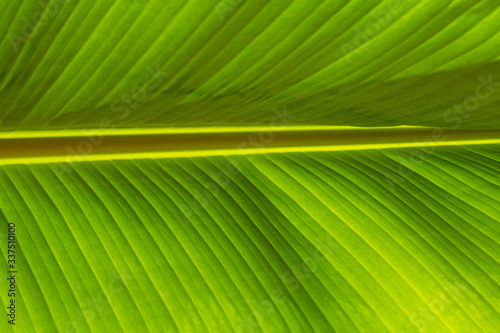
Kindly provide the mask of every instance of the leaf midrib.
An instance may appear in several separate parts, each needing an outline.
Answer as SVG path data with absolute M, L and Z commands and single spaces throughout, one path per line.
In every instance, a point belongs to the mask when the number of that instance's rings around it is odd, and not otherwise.
M 26 137 L 13 137 L 0 139 L 0 165 L 24 163 L 72 162 L 77 161 L 119 159 L 185 157 L 223 155 L 244 155 L 266 153 L 309 151 L 355 150 L 412 147 L 421 147 L 437 145 L 464 145 L 500 143 L 500 130 L 469 130 L 407 127 L 362 129 L 352 127 L 327 129 L 327 127 L 273 131 L 270 127 L 249 130 L 245 129 L 232 130 L 227 128 L 212 131 L 191 129 L 186 131 L 156 132 L 139 131 L 126 135 L 111 131 L 108 133 L 90 132 L 86 135 L 67 136 L 47 135 L 36 137 L 32 133 Z

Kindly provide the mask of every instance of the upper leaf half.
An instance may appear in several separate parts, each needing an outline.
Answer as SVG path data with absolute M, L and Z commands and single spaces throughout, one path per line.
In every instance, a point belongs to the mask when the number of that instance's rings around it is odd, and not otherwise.
M 500 4 L 497 0 L 353 1 L 288 0 L 284 1 L 206 1 L 202 0 L 186 1 L 73 1 L 52 0 L 44 2 L 26 1 L 0 1 L 0 130 L 27 130 L 74 128 L 101 128 L 104 120 L 116 127 L 141 127 L 238 125 L 242 126 L 268 124 L 274 108 L 288 107 L 296 124 L 379 126 L 408 125 L 472 128 L 500 128 L 500 82 L 499 50 L 500 46 Z

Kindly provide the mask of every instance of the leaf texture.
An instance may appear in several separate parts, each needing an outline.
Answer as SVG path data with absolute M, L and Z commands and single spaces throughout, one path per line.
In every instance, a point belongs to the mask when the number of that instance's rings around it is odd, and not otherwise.
M 22 1 L 0 3 L 2 42 L 0 46 L 0 123 L 3 130 L 28 130 L 82 128 L 101 128 L 103 119 L 111 120 L 116 127 L 224 126 L 269 124 L 272 109 L 287 106 L 296 117 L 293 122 L 297 124 L 375 126 L 409 125 L 474 128 L 499 128 L 499 88 L 500 8 L 497 0 L 450 0 L 411 2 L 394 0 L 382 1 L 301 1 L 249 1 L 231 0 L 209 1 L 118 1 L 108 0 L 96 2 L 52 0 L 44 2 Z M 467 108 L 460 112 L 454 105 Z
M 16 326 L 2 322 L 0 332 L 334 332 L 431 332 L 496 333 L 500 324 L 500 93 L 500 3 L 496 0 L 337 0 L 167 0 L 76 0 L 0 1 L 0 248 L 7 249 L 9 223 L 16 223 Z M 8 279 L 2 278 L 0 297 L 5 310 L 10 301 Z M 0 263 L 7 268 L 9 257 L 2 252 Z M 447 134 L 434 141 L 434 132 Z
M 17 221 L 19 245 L 23 254 L 22 322 L 25 328 L 34 327 L 45 332 L 78 330 L 95 332 L 120 331 L 233 331 L 408 332 L 429 331 L 494 332 L 499 323 L 499 235 L 500 206 L 498 202 L 500 183 L 498 145 L 439 147 L 421 163 L 408 163 L 402 171 L 399 162 L 410 158 L 415 149 L 394 149 L 354 152 L 264 154 L 251 157 L 223 157 L 97 162 L 86 162 L 73 166 L 72 172 L 58 173 L 57 165 L 3 166 L 0 173 L 2 214 L 8 221 Z

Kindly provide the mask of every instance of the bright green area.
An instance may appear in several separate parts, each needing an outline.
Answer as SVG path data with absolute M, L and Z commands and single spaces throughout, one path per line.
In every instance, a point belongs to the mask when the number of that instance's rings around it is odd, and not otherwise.
M 61 165 L 5 166 L 0 169 L 2 219 L 16 222 L 19 248 L 23 251 L 18 256 L 21 287 L 18 331 L 30 332 L 34 326 L 41 332 L 65 331 L 65 326 L 73 324 L 83 332 L 169 332 L 173 331 L 202 332 L 262 331 L 327 332 L 418 332 L 418 327 L 428 332 L 494 332 L 500 325 L 499 279 L 500 208 L 498 202 L 500 187 L 498 145 L 467 147 L 439 147 L 418 163 L 409 160 L 423 150 L 417 148 L 370 151 L 257 155 L 253 157 L 220 157 L 80 163 L 62 173 Z M 121 279 L 115 278 L 114 270 L 120 272 Z

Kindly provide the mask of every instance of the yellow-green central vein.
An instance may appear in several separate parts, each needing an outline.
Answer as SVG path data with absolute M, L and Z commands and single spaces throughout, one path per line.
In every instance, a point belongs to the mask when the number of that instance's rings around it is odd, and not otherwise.
M 214 130 L 192 129 L 170 131 L 166 130 L 128 130 L 80 132 L 74 131 L 64 136 L 64 132 L 49 133 L 37 138 L 33 132 L 25 134 L 21 132 L 0 136 L 0 165 L 90 161 L 95 160 L 188 157 L 223 155 L 246 155 L 266 153 L 378 149 L 406 147 L 422 147 L 434 145 L 463 145 L 500 143 L 500 130 L 462 130 L 407 127 L 361 129 L 352 127 L 312 127 L 303 129 L 297 128 L 275 131 L 269 127 L 247 129 L 241 128 L 231 129 L 226 128 Z

